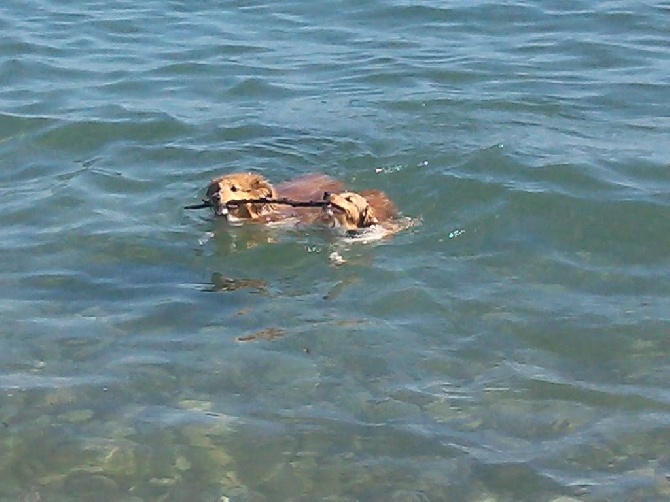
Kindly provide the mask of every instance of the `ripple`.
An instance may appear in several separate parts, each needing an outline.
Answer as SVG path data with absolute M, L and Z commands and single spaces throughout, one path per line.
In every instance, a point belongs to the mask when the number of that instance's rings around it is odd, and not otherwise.
M 17 373 L 18 374 L 6 374 L 0 375 L 0 387 L 5 391 L 12 391 L 17 390 L 24 391 L 42 389 L 59 389 L 70 388 L 85 385 L 102 385 L 110 380 L 103 377 L 90 375 L 86 376 L 69 377 L 55 376 L 47 376 Z
M 1 13 L 0 197 L 4 207 L 1 283 L 4 331 L 0 346 L 0 419 L 7 461 L 0 466 L 0 499 L 57 499 L 101 493 L 122 500 L 129 485 L 138 499 L 182 499 L 187 492 L 213 499 L 347 498 L 365 500 L 441 500 L 446 492 L 458 500 L 650 499 L 667 493 L 667 394 L 668 204 L 667 8 L 650 4 L 521 3 L 459 2 L 443 5 L 428 1 L 326 5 L 308 1 L 144 3 L 79 0 L 63 5 L 40 0 L 30 12 L 19 2 L 8 0 Z M 200 196 L 211 176 L 239 170 L 257 170 L 277 182 L 308 172 L 328 172 L 356 190 L 384 189 L 406 216 L 421 218 L 423 224 L 377 244 L 346 243 L 316 231 L 286 232 L 251 225 L 233 228 L 182 208 Z M 332 252 L 343 258 L 341 267 L 329 263 Z

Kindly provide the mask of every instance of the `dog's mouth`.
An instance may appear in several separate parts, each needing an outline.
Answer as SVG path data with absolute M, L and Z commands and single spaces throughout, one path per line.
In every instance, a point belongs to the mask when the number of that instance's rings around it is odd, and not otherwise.
M 210 197 L 208 201 L 213 212 L 216 216 L 220 216 L 225 217 L 230 221 L 233 216 L 234 210 L 239 210 L 238 206 L 233 206 L 231 207 L 228 201 L 224 201 L 220 198 L 219 194 L 215 194 Z
M 331 228 L 341 227 L 341 223 L 340 218 L 343 217 L 346 219 L 346 210 L 334 202 L 328 201 L 327 205 L 323 206 L 323 210 L 327 217 L 328 222 Z
M 346 214 L 346 209 L 333 202 L 329 202 L 325 207 L 326 212 L 327 212 L 332 215 L 332 214 L 337 213 L 342 214 Z
M 225 217 L 229 223 L 237 223 L 253 217 L 248 204 L 243 204 L 236 201 L 228 201 L 224 203 L 219 201 L 213 200 L 212 203 L 212 209 L 215 215 L 218 216 Z
M 343 207 L 333 202 L 329 202 L 328 205 L 324 206 L 324 212 L 327 213 L 329 226 L 340 234 L 344 236 L 350 237 L 359 235 L 360 229 L 349 229 L 347 223 L 346 223 L 348 215 L 347 210 Z
M 220 216 L 228 216 L 229 214 L 229 210 L 227 206 L 222 204 L 212 204 L 212 208 L 215 215 Z

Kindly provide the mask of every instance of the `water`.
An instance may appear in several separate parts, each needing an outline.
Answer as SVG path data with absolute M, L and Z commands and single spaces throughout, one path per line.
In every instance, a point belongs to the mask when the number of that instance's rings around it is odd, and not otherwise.
M 259 2 L 81 0 L 22 2 L 8 0 L 0 8 L 0 191 L 3 206 L 0 289 L 3 319 L 0 340 L 0 496 L 1 500 L 476 501 L 664 500 L 670 497 L 670 341 L 670 202 L 669 7 L 667 2 L 600 1 L 454 2 L 417 1 Z M 276 183 L 309 172 L 327 172 L 356 189 L 378 188 L 387 192 L 406 215 L 422 219 L 422 224 L 379 244 L 346 243 L 315 231 L 291 232 L 253 227 L 232 228 L 182 206 L 198 202 L 211 176 L 254 168 Z M 346 262 L 335 266 L 333 252 Z

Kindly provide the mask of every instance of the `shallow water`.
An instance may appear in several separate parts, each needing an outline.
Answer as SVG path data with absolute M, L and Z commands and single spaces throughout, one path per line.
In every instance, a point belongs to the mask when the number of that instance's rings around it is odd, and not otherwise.
M 475 501 L 666 500 L 670 495 L 670 341 L 670 201 L 669 8 L 665 2 L 434 2 L 214 2 L 40 1 L 29 5 L 11 0 L 0 9 L 0 193 L 4 209 L 0 285 L 3 323 L 0 339 L 0 500 Z M 199 200 L 211 176 L 253 168 L 276 183 L 309 172 L 326 172 L 356 189 L 383 189 L 406 215 L 423 222 L 387 240 L 374 243 L 349 242 L 318 232 L 226 225 L 206 213 L 182 209 Z

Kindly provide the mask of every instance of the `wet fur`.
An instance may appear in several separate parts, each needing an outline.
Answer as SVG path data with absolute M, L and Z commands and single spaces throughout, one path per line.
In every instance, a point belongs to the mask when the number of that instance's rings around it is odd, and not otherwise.
M 275 187 L 262 175 L 255 173 L 233 173 L 213 179 L 210 183 L 206 193 L 206 199 L 211 205 L 215 214 L 226 217 L 230 221 L 252 221 L 273 222 L 281 221 L 290 218 L 298 218 L 298 220 L 312 220 L 318 217 L 320 209 L 316 208 L 294 208 L 287 206 L 268 203 L 243 204 L 237 207 L 228 208 L 226 204 L 233 200 L 269 198 L 267 199 L 286 198 L 302 201 L 311 200 L 321 200 L 324 192 L 344 190 L 343 184 L 328 176 L 321 174 L 309 174 L 281 183 Z
M 330 226 L 350 234 L 375 226 L 382 226 L 385 235 L 390 235 L 402 229 L 402 225 L 398 224 L 398 211 L 393 203 L 384 192 L 377 190 L 367 190 L 359 193 L 351 192 L 330 193 L 325 198 L 331 204 L 325 208 L 324 221 Z

